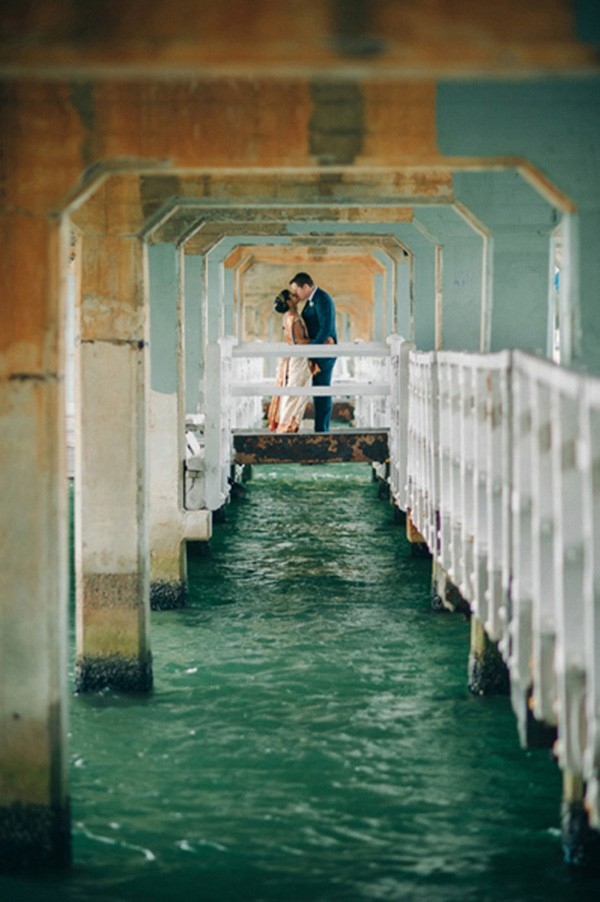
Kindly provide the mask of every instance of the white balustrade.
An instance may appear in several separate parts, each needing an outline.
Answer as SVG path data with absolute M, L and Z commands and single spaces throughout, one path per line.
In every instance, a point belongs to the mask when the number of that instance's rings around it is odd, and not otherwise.
M 407 511 L 439 564 L 459 590 L 492 639 L 497 640 L 511 675 L 511 698 L 522 744 L 526 743 L 529 708 L 537 719 L 558 728 L 557 755 L 561 768 L 584 779 L 591 824 L 600 825 L 600 381 L 517 351 L 485 355 L 450 352 L 418 352 L 397 335 L 383 343 L 354 343 L 319 347 L 319 355 L 350 358 L 352 364 L 338 368 L 343 380 L 326 387 L 276 388 L 264 375 L 264 359 L 285 356 L 311 356 L 315 347 L 257 343 L 242 345 L 227 337 L 206 348 L 206 390 L 209 403 L 204 428 L 207 507 L 217 509 L 228 497 L 233 428 L 256 428 L 262 420 L 262 399 L 276 394 L 348 396 L 354 399 L 362 426 L 390 427 L 390 488 L 396 505 Z
M 315 346 L 256 342 L 241 344 L 233 336 L 226 336 L 206 346 L 205 395 L 207 401 L 204 426 L 204 472 L 206 507 L 211 510 L 217 510 L 227 501 L 232 460 L 232 429 L 259 429 L 263 421 L 263 399 L 276 395 L 348 397 L 365 400 L 357 418 L 360 427 L 388 428 L 390 421 L 390 345 L 384 342 L 358 342 L 334 345 L 320 345 L 317 352 L 320 357 L 352 358 L 354 367 L 346 366 L 346 360 L 340 361 L 339 374 L 346 382 L 335 377 L 331 386 L 305 386 L 299 387 L 275 386 L 273 376 L 265 376 L 268 367 L 264 364 L 274 358 L 297 356 L 308 358 L 315 355 Z
M 600 381 L 518 351 L 487 355 L 412 352 L 410 356 L 408 380 L 408 422 L 406 432 L 406 507 L 433 554 L 498 645 L 511 674 L 511 696 L 522 744 L 526 743 L 528 705 L 537 719 L 558 728 L 558 762 L 565 771 L 583 777 L 587 787 L 586 801 L 592 825 L 599 826 L 600 766 Z

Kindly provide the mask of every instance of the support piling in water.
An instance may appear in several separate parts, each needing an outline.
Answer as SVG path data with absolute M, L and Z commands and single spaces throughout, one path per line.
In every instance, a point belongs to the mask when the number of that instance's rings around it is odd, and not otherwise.
M 33 874 L 41 872 L 65 870 L 71 865 L 71 853 L 70 808 L 68 800 L 64 806 L 50 806 L 19 802 L 0 806 L 0 874 Z
M 509 694 L 510 687 L 508 670 L 495 642 L 489 638 L 482 623 L 476 616 L 471 616 L 471 640 L 468 670 L 468 682 L 470 691 L 476 695 L 502 695 Z
M 563 775 L 563 792 L 561 810 L 561 837 L 562 849 L 565 863 L 574 867 L 588 870 L 592 869 L 596 872 L 600 872 L 600 833 L 590 827 L 588 814 L 585 808 L 585 785 L 583 779 L 580 775 L 564 770 Z
M 430 552 L 425 539 L 416 528 L 410 516 L 410 511 L 407 509 L 406 516 L 406 536 L 411 545 L 411 552 L 413 555 L 424 556 L 429 556 Z
M 548 724 L 535 718 L 533 714 L 533 687 L 529 688 L 525 718 L 525 725 L 524 744 L 527 749 L 542 749 L 540 748 L 552 749 L 557 739 L 557 727 L 553 724 Z
M 173 610 L 182 608 L 187 605 L 188 595 L 187 583 L 182 580 L 175 580 L 171 581 L 161 580 L 155 580 L 150 583 L 150 606 L 151 610 Z
M 453 584 L 444 570 L 434 558 L 432 565 L 432 609 L 436 611 L 469 614 L 470 610 L 469 606 L 457 587 Z
M 149 655 L 145 660 L 138 658 L 133 659 L 117 654 L 101 656 L 83 656 L 76 661 L 74 688 L 77 693 L 92 692 L 108 689 L 127 692 L 149 692 L 153 686 L 152 660 Z

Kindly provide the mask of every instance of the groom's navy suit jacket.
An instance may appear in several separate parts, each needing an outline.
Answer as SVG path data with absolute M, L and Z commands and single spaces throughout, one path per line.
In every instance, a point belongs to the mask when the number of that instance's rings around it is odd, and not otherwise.
M 323 345 L 330 336 L 337 345 L 337 338 L 335 316 L 335 308 L 333 300 L 327 292 L 317 287 L 313 297 L 305 304 L 301 315 L 305 322 L 311 343 Z M 315 360 L 321 367 L 324 362 L 327 368 L 335 362 L 335 358 L 310 358 Z

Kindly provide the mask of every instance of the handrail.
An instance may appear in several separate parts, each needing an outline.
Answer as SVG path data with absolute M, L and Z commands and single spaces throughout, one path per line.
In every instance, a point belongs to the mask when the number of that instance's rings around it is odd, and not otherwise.
M 510 673 L 511 696 L 522 744 L 526 744 L 528 716 L 557 727 L 558 739 L 555 747 L 560 768 L 582 780 L 586 787 L 586 804 L 592 826 L 600 826 L 600 465 L 600 379 L 565 369 L 551 362 L 520 351 L 505 351 L 491 355 L 450 352 L 411 352 L 409 368 L 409 411 L 407 481 L 407 506 L 417 529 L 425 537 L 438 563 L 456 585 L 492 639 L 497 639 Z
M 334 345 L 291 345 L 281 342 L 253 342 L 239 343 L 234 336 L 226 336 L 206 347 L 205 394 L 212 399 L 206 409 L 205 426 L 205 492 L 207 508 L 215 510 L 227 500 L 233 428 L 248 428 L 264 415 L 258 398 L 287 395 L 311 397 L 322 396 L 351 397 L 355 399 L 356 418 L 361 427 L 378 428 L 390 427 L 390 441 L 400 444 L 390 421 L 390 405 L 397 408 L 395 379 L 388 380 L 395 363 L 390 342 L 344 342 Z M 361 359 L 375 358 L 377 365 L 367 374 L 363 366 L 361 376 L 354 381 L 333 381 L 330 386 L 276 386 L 274 378 L 260 379 L 252 362 L 260 359 L 291 357 L 347 357 L 356 359 L 355 367 L 359 367 Z M 394 479 L 403 481 L 403 473 L 396 468 Z M 239 376 L 236 372 L 245 361 L 249 364 Z M 238 399 L 243 405 L 232 403 Z
M 309 397 L 322 396 L 359 396 L 387 396 L 392 392 L 389 383 L 334 382 L 328 386 L 278 386 L 270 379 L 263 382 L 255 383 L 231 383 L 231 394 L 236 397 L 255 396 L 305 396 Z
M 300 344 L 292 345 L 282 342 L 263 342 L 258 341 L 237 344 L 233 347 L 232 354 L 233 358 L 260 357 L 305 357 L 309 358 L 342 357 L 390 357 L 390 345 L 385 342 L 343 342 L 336 344 Z

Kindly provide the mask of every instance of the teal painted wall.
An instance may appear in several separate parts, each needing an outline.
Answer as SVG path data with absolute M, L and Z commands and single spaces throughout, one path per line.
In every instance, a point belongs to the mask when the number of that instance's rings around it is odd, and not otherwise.
M 202 377 L 202 359 L 203 325 L 202 308 L 204 293 L 204 257 L 200 255 L 185 255 L 183 259 L 184 273 L 184 329 L 185 363 L 184 377 L 185 381 L 185 413 L 194 413 L 198 411 L 201 399 Z
M 151 386 L 153 390 L 169 394 L 176 393 L 178 385 L 178 320 L 177 309 L 179 272 L 177 250 L 172 244 L 158 244 L 147 246 L 148 258 L 150 323 L 150 350 Z
M 461 173 L 454 176 L 454 187 L 456 195 L 493 234 L 493 297 L 491 307 L 490 351 L 506 348 L 519 348 L 545 354 L 547 349 L 550 235 L 559 218 L 558 213 L 513 170 L 495 172 Z
M 438 145 L 442 153 L 455 156 L 521 156 L 528 159 L 577 205 L 579 217 L 579 259 L 578 274 L 581 330 L 574 363 L 581 368 L 600 374 L 600 255 L 598 248 L 600 231 L 600 76 L 538 80 L 518 83 L 477 82 L 448 82 L 439 84 L 437 98 Z M 518 310 L 519 296 L 511 302 L 511 310 Z
M 442 348 L 447 349 L 476 352 L 480 349 L 482 295 L 482 272 L 483 244 L 482 239 L 453 208 L 446 206 L 419 209 L 416 213 L 418 219 L 442 247 L 442 327 L 441 332 Z

